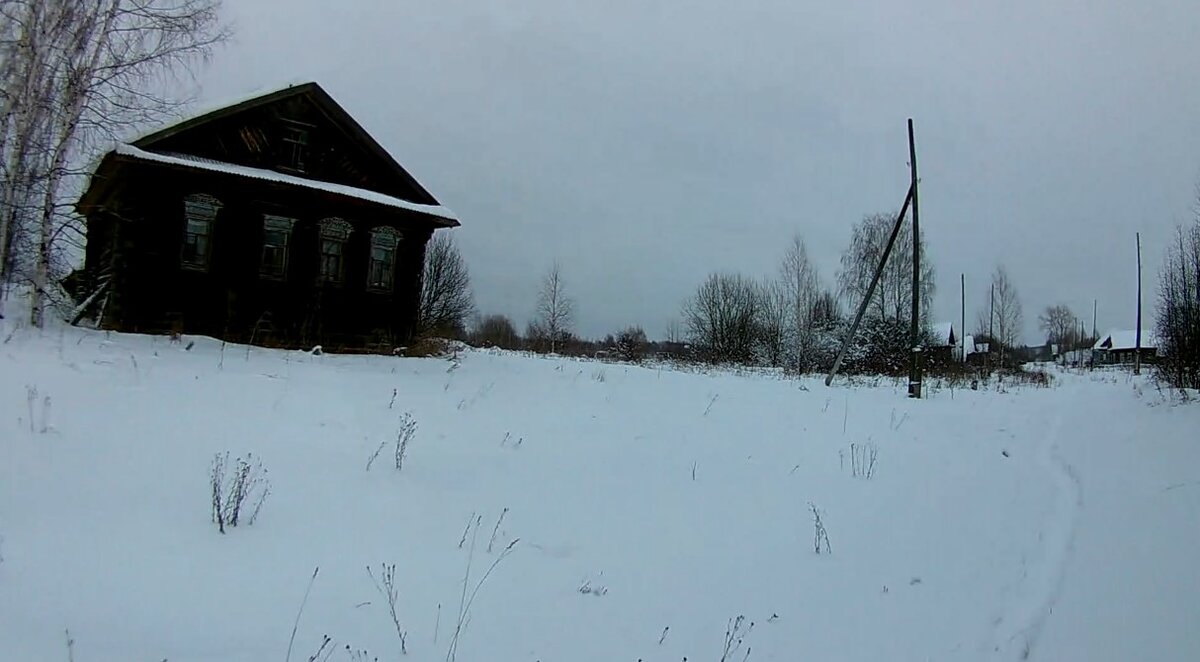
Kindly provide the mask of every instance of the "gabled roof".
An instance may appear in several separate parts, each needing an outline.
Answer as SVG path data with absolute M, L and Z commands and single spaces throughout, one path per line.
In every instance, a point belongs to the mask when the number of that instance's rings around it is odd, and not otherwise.
M 955 333 L 953 323 L 951 322 L 940 322 L 934 323 L 930 326 L 931 332 L 936 339 L 944 345 L 957 345 L 957 336 Z
M 291 97 L 305 96 L 317 106 L 329 120 L 348 134 L 360 145 L 379 159 L 399 178 L 409 184 L 432 204 L 437 205 L 437 200 L 423 187 L 340 105 L 315 81 L 296 84 L 290 84 L 286 87 L 247 98 L 243 98 L 211 110 L 205 111 L 135 139 L 129 144 L 146 151 L 153 151 L 156 144 L 180 133 L 241 112 L 287 99 Z
M 1098 339 L 1092 349 L 1097 350 L 1131 350 L 1137 348 L 1137 334 L 1136 330 L 1113 329 Z M 1151 330 L 1144 328 L 1141 332 L 1141 340 L 1140 347 L 1148 349 L 1158 349 L 1158 336 Z
M 373 191 L 339 184 L 310 179 L 269 170 L 233 164 L 187 155 L 165 154 L 149 152 L 131 145 L 118 145 L 114 151 L 116 154 L 136 160 L 153 162 L 256 179 L 323 191 L 347 197 L 403 209 L 438 217 L 447 221 L 443 224 L 448 227 L 458 226 L 459 222 L 453 212 L 439 205 L 425 205 L 411 202 Z

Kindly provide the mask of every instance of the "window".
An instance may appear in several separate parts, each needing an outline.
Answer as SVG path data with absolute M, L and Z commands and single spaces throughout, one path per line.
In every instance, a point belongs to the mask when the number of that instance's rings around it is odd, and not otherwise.
M 368 272 L 368 287 L 372 289 L 391 292 L 394 280 L 396 249 L 401 235 L 393 228 L 388 226 L 380 226 L 372 230 Z
M 185 215 L 185 222 L 181 261 L 182 266 L 190 269 L 207 270 L 210 258 L 212 225 L 222 205 L 214 196 L 203 194 L 193 194 L 185 197 L 184 201 Z
M 344 247 L 352 231 L 352 226 L 345 220 L 338 218 L 328 218 L 320 222 L 320 265 L 319 277 L 322 282 L 341 283 L 344 276 Z
M 285 278 L 287 272 L 288 250 L 289 241 L 295 219 L 271 215 L 264 215 L 262 260 L 260 273 L 265 277 L 279 279 Z
M 301 172 L 305 172 L 308 153 L 309 141 L 309 131 L 307 126 L 291 122 L 287 122 L 283 127 L 281 140 L 282 144 L 281 165 L 289 169 Z

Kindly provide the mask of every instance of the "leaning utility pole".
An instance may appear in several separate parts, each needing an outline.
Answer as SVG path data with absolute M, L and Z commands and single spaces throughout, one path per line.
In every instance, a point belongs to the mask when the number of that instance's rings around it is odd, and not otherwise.
M 844 339 L 830 372 L 825 379 L 825 385 L 829 386 L 837 373 L 857 329 L 874 293 L 875 289 L 887 262 L 905 216 L 913 198 L 913 191 L 910 187 L 875 272 L 851 325 Z
M 911 117 L 908 121 L 908 138 L 909 142 L 912 204 L 913 268 L 911 304 L 911 353 L 910 374 L 908 394 L 910 398 L 920 398 L 922 387 L 920 302 L 921 296 L 920 234 L 919 225 L 918 180 L 913 122 Z
M 1136 318 L 1134 375 L 1140 375 L 1141 360 L 1140 356 L 1141 352 L 1142 312 L 1142 272 L 1140 242 L 1140 232 L 1135 233 L 1137 250 L 1137 307 Z
M 909 206 L 913 207 L 913 278 L 912 301 L 911 345 L 912 353 L 910 371 L 909 397 L 919 398 L 921 394 L 920 337 L 920 239 L 917 212 L 917 172 L 915 152 L 915 143 L 912 120 L 908 119 L 908 128 L 910 159 L 910 186 L 885 248 L 869 285 L 860 303 L 853 321 L 844 338 L 833 365 L 825 380 L 825 385 L 829 386 L 837 373 L 865 312 L 873 296 L 878 282 L 885 267 Z

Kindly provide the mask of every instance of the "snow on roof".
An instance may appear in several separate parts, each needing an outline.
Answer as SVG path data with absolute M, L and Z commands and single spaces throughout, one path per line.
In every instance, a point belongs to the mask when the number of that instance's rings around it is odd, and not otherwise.
M 1113 329 L 1098 339 L 1093 348 L 1097 350 L 1122 350 L 1135 349 L 1137 345 L 1137 330 L 1129 330 Z M 1156 349 L 1158 345 L 1158 340 L 1156 335 L 1152 330 L 1144 329 L 1141 332 L 1141 340 L 1140 347 L 1145 348 Z
M 156 153 L 143 150 L 128 144 L 120 144 L 114 149 L 115 153 L 141 160 L 201 169 L 226 174 L 256 179 L 323 191 L 361 200 L 439 217 L 458 224 L 458 218 L 451 210 L 439 205 L 426 205 L 412 202 L 377 192 L 345 185 L 304 178 L 270 170 L 233 164 L 186 155 Z
M 292 88 L 314 83 L 314 81 L 300 79 L 296 79 L 277 85 L 259 86 L 240 95 L 192 105 L 187 111 L 168 123 L 151 128 L 129 136 L 126 142 L 135 143 L 144 138 L 161 132 L 183 123 L 218 111 Z
M 935 338 L 947 345 L 952 344 L 950 341 L 951 336 L 954 335 L 954 328 L 952 322 L 939 322 L 931 325 L 931 331 Z

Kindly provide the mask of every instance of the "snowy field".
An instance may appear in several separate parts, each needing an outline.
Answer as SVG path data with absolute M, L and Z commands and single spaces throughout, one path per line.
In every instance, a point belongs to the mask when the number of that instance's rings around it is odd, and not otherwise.
M 290 660 L 309 660 L 331 638 L 317 659 L 403 659 L 387 602 L 366 569 L 395 563 L 396 609 L 410 660 L 722 661 L 730 620 L 745 616 L 726 660 L 1199 660 L 1200 650 L 1200 404 L 1186 404 L 1122 373 L 1056 374 L 1053 389 L 934 390 L 924 401 L 907 400 L 898 384 L 834 387 L 761 375 L 705 374 L 474 351 L 458 361 L 323 355 L 225 346 L 211 340 L 116 335 L 70 328 L 45 332 L 15 329 L 10 318 L 0 330 L 0 661 L 285 661 L 295 627 Z M 219 533 L 210 516 L 210 465 L 224 452 L 261 458 L 272 488 L 255 523 Z M 405 412 L 419 424 L 397 473 L 393 445 Z M 829 541 L 815 554 L 812 503 L 820 514 Z

